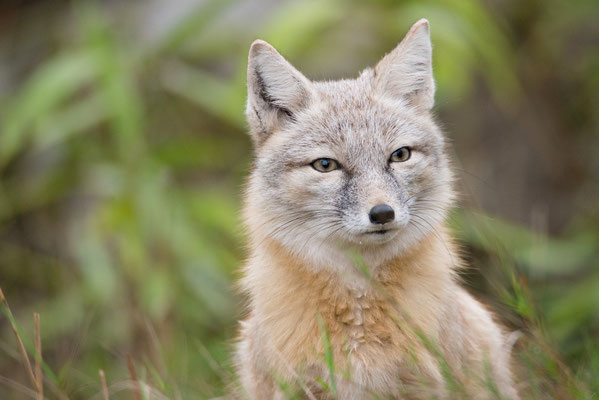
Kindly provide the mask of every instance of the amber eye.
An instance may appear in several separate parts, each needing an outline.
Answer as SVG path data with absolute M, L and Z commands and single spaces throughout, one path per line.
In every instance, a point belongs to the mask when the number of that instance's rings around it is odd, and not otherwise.
M 330 172 L 334 170 L 338 169 L 339 165 L 338 164 L 335 160 L 327 158 L 321 158 L 314 161 L 310 164 L 314 169 L 320 172 Z
M 389 160 L 391 162 L 404 162 L 410 159 L 411 155 L 411 151 L 409 147 L 402 147 L 393 152 Z

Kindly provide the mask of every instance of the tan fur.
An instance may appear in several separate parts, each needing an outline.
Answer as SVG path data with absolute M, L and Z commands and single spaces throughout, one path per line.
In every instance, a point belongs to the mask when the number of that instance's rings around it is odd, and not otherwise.
M 370 399 L 495 398 L 494 386 L 503 398 L 517 399 L 509 368 L 509 351 L 506 339 L 487 311 L 458 285 L 455 272 L 460 260 L 443 221 L 452 202 L 451 175 L 441 136 L 429 113 L 434 95 L 427 21 L 419 21 L 395 51 L 384 58 L 375 70 L 367 70 L 355 81 L 316 84 L 308 81 L 265 42 L 256 42 L 252 47 L 248 71 L 248 115 L 258 157 L 247 190 L 245 217 L 250 234 L 250 255 L 241 284 L 249 296 L 249 315 L 242 324 L 236 359 L 241 386 L 239 397 L 254 399 L 285 399 L 282 387 L 288 386 L 303 398 Z M 380 239 L 359 232 L 372 224 L 361 214 L 382 201 L 395 207 L 397 224 Z M 323 174 L 315 171 L 292 153 L 284 153 L 289 148 L 310 160 L 338 150 L 337 158 L 345 170 Z M 391 150 L 405 142 L 424 149 L 410 164 L 383 166 Z M 333 378 L 325 360 L 325 331 L 329 334 L 334 367 Z M 335 396 L 318 382 L 337 382 Z M 351 258 L 355 252 L 367 271 L 359 270 L 360 261 Z M 381 168 L 372 167 L 382 158 Z

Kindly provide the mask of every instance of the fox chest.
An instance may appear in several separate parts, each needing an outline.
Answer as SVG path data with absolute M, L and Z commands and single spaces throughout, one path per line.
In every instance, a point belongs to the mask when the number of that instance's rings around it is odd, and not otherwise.
M 390 395 L 397 392 L 399 385 L 404 385 L 416 380 L 436 381 L 439 374 L 437 363 L 425 347 L 423 340 L 419 335 L 424 329 L 428 330 L 427 335 L 434 336 L 434 331 L 431 327 L 426 315 L 412 317 L 402 312 L 400 306 L 391 303 L 386 299 L 378 299 L 358 294 L 347 301 L 343 300 L 331 304 L 327 325 L 329 332 L 330 347 L 338 373 L 348 378 L 345 383 L 355 384 L 367 390 Z M 422 325 L 429 325 L 427 329 Z
M 394 339 L 401 337 L 401 332 L 393 321 L 391 311 L 387 305 L 358 294 L 349 299 L 341 299 L 331 305 L 328 324 L 331 331 L 331 338 L 336 346 L 336 350 L 351 356 L 374 350 L 378 348 L 389 350 L 393 349 Z

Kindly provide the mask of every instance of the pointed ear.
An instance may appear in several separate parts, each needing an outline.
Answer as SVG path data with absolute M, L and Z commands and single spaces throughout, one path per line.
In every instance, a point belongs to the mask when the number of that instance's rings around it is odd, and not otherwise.
M 397 47 L 380 61 L 374 69 L 376 90 L 385 95 L 406 100 L 411 104 L 423 110 L 430 110 L 434 103 L 435 85 L 432 72 L 432 48 L 430 37 L 429 22 L 425 19 L 421 19 L 413 25 L 405 37 Z
M 299 72 L 288 62 L 269 44 L 261 40 L 255 40 L 252 45 L 249 53 L 247 79 L 248 95 L 246 114 L 249 123 L 252 136 L 256 143 L 260 144 L 283 124 L 294 121 L 296 113 L 307 107 L 313 98 L 313 92 L 311 82 Z

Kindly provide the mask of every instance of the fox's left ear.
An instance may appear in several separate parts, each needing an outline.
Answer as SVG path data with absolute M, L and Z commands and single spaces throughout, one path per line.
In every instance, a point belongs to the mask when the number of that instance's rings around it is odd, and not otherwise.
M 406 100 L 411 104 L 423 110 L 430 110 L 434 103 L 435 85 L 432 70 L 432 47 L 430 39 L 429 22 L 425 19 L 421 19 L 413 25 L 399 45 L 379 62 L 374 69 L 376 90 L 385 95 Z

